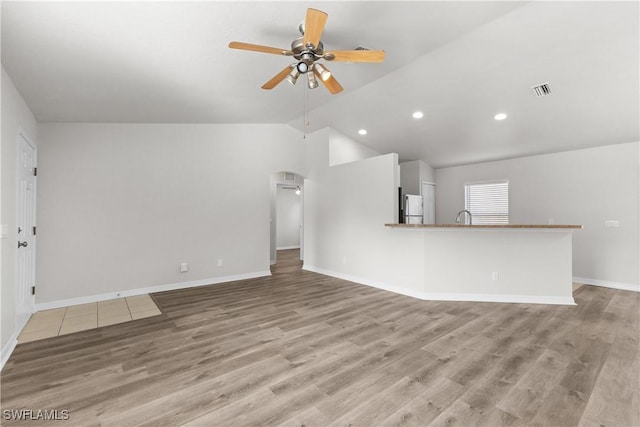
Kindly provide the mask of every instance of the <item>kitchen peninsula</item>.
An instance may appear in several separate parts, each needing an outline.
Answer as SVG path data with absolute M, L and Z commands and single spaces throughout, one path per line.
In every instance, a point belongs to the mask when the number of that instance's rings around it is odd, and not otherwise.
M 574 304 L 572 293 L 572 231 L 581 229 L 582 225 L 522 225 L 518 224 L 498 225 L 430 224 L 393 224 L 384 224 L 398 233 L 421 233 L 424 246 L 424 287 L 420 297 L 425 299 L 444 300 L 508 302 L 519 303 Z

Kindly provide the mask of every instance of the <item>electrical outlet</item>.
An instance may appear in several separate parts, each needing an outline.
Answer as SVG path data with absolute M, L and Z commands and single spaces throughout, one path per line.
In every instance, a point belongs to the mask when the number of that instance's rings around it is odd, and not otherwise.
M 555 219 L 553 218 L 548 218 L 548 225 L 554 225 L 555 223 Z
M 184 262 L 180 264 L 180 271 L 181 273 L 188 272 L 189 270 L 189 264 L 185 262 Z
M 348 257 L 344 256 L 342 258 L 342 264 L 345 265 L 347 264 L 347 258 Z
M 605 223 L 605 228 L 619 228 L 620 225 L 618 220 L 606 220 Z
M 495 281 L 499 280 L 499 273 L 497 272 L 492 272 L 492 280 Z
M 217 262 L 217 266 L 219 267 L 223 266 L 223 259 L 218 259 Z

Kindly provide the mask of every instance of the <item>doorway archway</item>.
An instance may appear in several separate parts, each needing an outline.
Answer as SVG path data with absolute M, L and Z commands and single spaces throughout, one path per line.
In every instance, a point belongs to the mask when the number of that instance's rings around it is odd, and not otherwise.
M 270 212 L 270 265 L 277 264 L 277 250 L 299 250 L 300 260 L 304 260 L 304 177 L 294 172 L 283 171 L 272 174 L 270 178 L 271 207 Z

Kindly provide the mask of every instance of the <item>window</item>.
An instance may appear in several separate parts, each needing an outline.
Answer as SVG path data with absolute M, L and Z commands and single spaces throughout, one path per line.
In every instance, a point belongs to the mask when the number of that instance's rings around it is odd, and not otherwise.
M 509 218 L 508 181 L 486 182 L 465 184 L 465 208 L 472 213 L 472 223 L 477 225 L 484 224 L 509 224 Z

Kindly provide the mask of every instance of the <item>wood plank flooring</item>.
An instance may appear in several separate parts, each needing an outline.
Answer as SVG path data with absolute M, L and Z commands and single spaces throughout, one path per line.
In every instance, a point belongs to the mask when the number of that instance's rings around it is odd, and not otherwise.
M 578 306 L 562 306 L 422 301 L 301 270 L 297 251 L 281 251 L 272 277 L 152 294 L 163 315 L 18 345 L 0 375 L 3 425 L 89 425 L 290 426 L 449 426 L 453 425 L 640 426 L 640 401 L 639 293 L 580 285 L 573 293 Z M 69 420 L 6 420 L 7 410 L 34 410 L 68 411 Z

